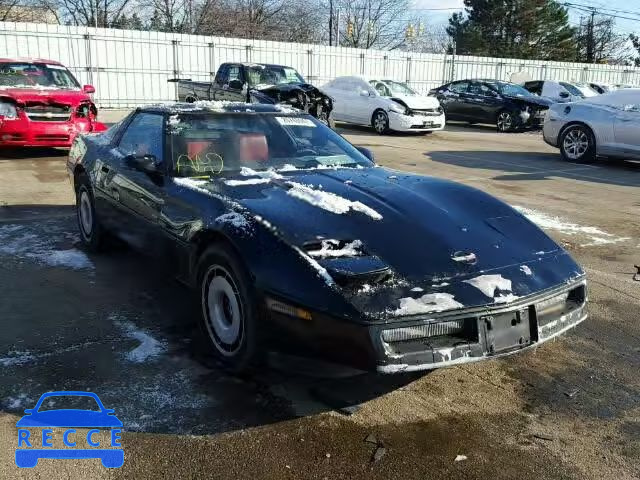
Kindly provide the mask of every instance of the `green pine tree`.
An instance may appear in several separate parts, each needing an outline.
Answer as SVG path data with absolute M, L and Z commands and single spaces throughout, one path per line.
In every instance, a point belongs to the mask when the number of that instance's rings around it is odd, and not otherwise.
M 448 33 L 456 43 L 458 54 L 496 57 L 569 61 L 575 59 L 575 29 L 569 25 L 567 10 L 554 0 L 464 0 L 467 14 L 455 13 L 449 20 Z

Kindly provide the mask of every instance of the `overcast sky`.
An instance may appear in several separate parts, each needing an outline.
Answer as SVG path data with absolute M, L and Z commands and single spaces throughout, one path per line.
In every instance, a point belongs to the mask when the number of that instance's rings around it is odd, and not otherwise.
M 638 21 L 620 19 L 616 19 L 616 25 L 618 30 L 622 33 L 640 33 L 640 1 L 636 0 L 595 0 L 566 0 L 572 3 L 591 6 L 622 10 L 636 13 L 635 15 L 627 13 L 616 13 L 621 16 L 637 17 Z M 414 9 L 421 9 L 462 8 L 464 5 L 463 0 L 413 0 Z M 430 12 L 426 11 L 422 12 L 426 17 L 431 19 L 430 24 L 446 23 L 449 17 L 455 10 L 448 11 L 436 11 Z M 570 9 L 570 18 L 572 23 L 579 24 L 581 14 L 587 16 L 588 12 L 582 12 Z M 615 13 L 608 10 L 607 13 Z

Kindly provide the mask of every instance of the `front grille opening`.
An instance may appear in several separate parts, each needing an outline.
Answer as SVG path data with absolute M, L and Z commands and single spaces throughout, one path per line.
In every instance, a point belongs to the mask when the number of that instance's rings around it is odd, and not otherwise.
M 538 326 L 543 326 L 560 318 L 574 311 L 583 306 L 586 300 L 586 285 L 582 284 L 569 291 L 541 301 L 535 304 L 536 315 Z
M 390 344 L 419 341 L 423 343 L 428 342 L 440 343 L 440 341 L 450 339 L 453 341 L 478 341 L 478 331 L 476 318 L 471 319 L 462 319 L 450 321 L 429 323 L 422 325 L 418 325 L 388 329 L 382 331 L 382 340 Z

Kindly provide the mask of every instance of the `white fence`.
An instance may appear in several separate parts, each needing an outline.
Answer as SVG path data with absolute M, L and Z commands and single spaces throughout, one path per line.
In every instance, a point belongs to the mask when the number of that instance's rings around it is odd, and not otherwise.
M 526 71 L 535 79 L 594 81 L 617 84 L 640 84 L 640 69 L 631 67 L 464 56 L 393 51 L 368 50 L 316 45 L 204 36 L 39 24 L 0 22 L 0 57 L 32 57 L 58 60 L 67 65 L 82 83 L 92 84 L 97 88 L 96 101 L 100 107 L 129 107 L 140 104 L 176 99 L 176 85 L 166 80 L 177 77 L 205 81 L 212 79 L 220 63 L 231 61 L 286 64 L 296 68 L 311 82 L 319 86 L 336 76 L 359 74 L 384 77 L 404 81 L 423 92 L 452 80 L 464 78 L 492 78 L 508 80 L 513 72 Z

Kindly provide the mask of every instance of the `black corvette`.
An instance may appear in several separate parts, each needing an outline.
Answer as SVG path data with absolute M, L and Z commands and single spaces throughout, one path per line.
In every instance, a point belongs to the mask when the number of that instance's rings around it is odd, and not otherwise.
M 374 165 L 370 151 L 356 147 L 309 115 L 270 105 L 198 103 L 139 108 L 107 132 L 77 138 L 70 151 L 68 169 L 77 200 L 78 220 L 82 241 L 89 250 L 99 250 L 107 234 L 119 236 L 137 248 L 174 264 L 180 279 L 200 292 L 202 325 L 213 351 L 233 368 L 240 369 L 257 359 L 267 345 L 316 354 L 363 369 L 388 373 L 429 369 L 514 353 L 555 337 L 586 318 L 586 282 L 584 272 L 561 247 L 514 209 L 481 191 L 445 180 L 392 171 Z
M 533 94 L 521 86 L 513 83 L 494 80 L 463 80 L 453 82 L 431 90 L 429 94 L 437 97 L 445 111 L 447 120 L 454 120 L 467 121 L 471 123 L 488 123 L 495 124 L 500 132 L 516 131 L 524 128 L 541 126 L 544 121 L 545 113 L 553 102 Z

